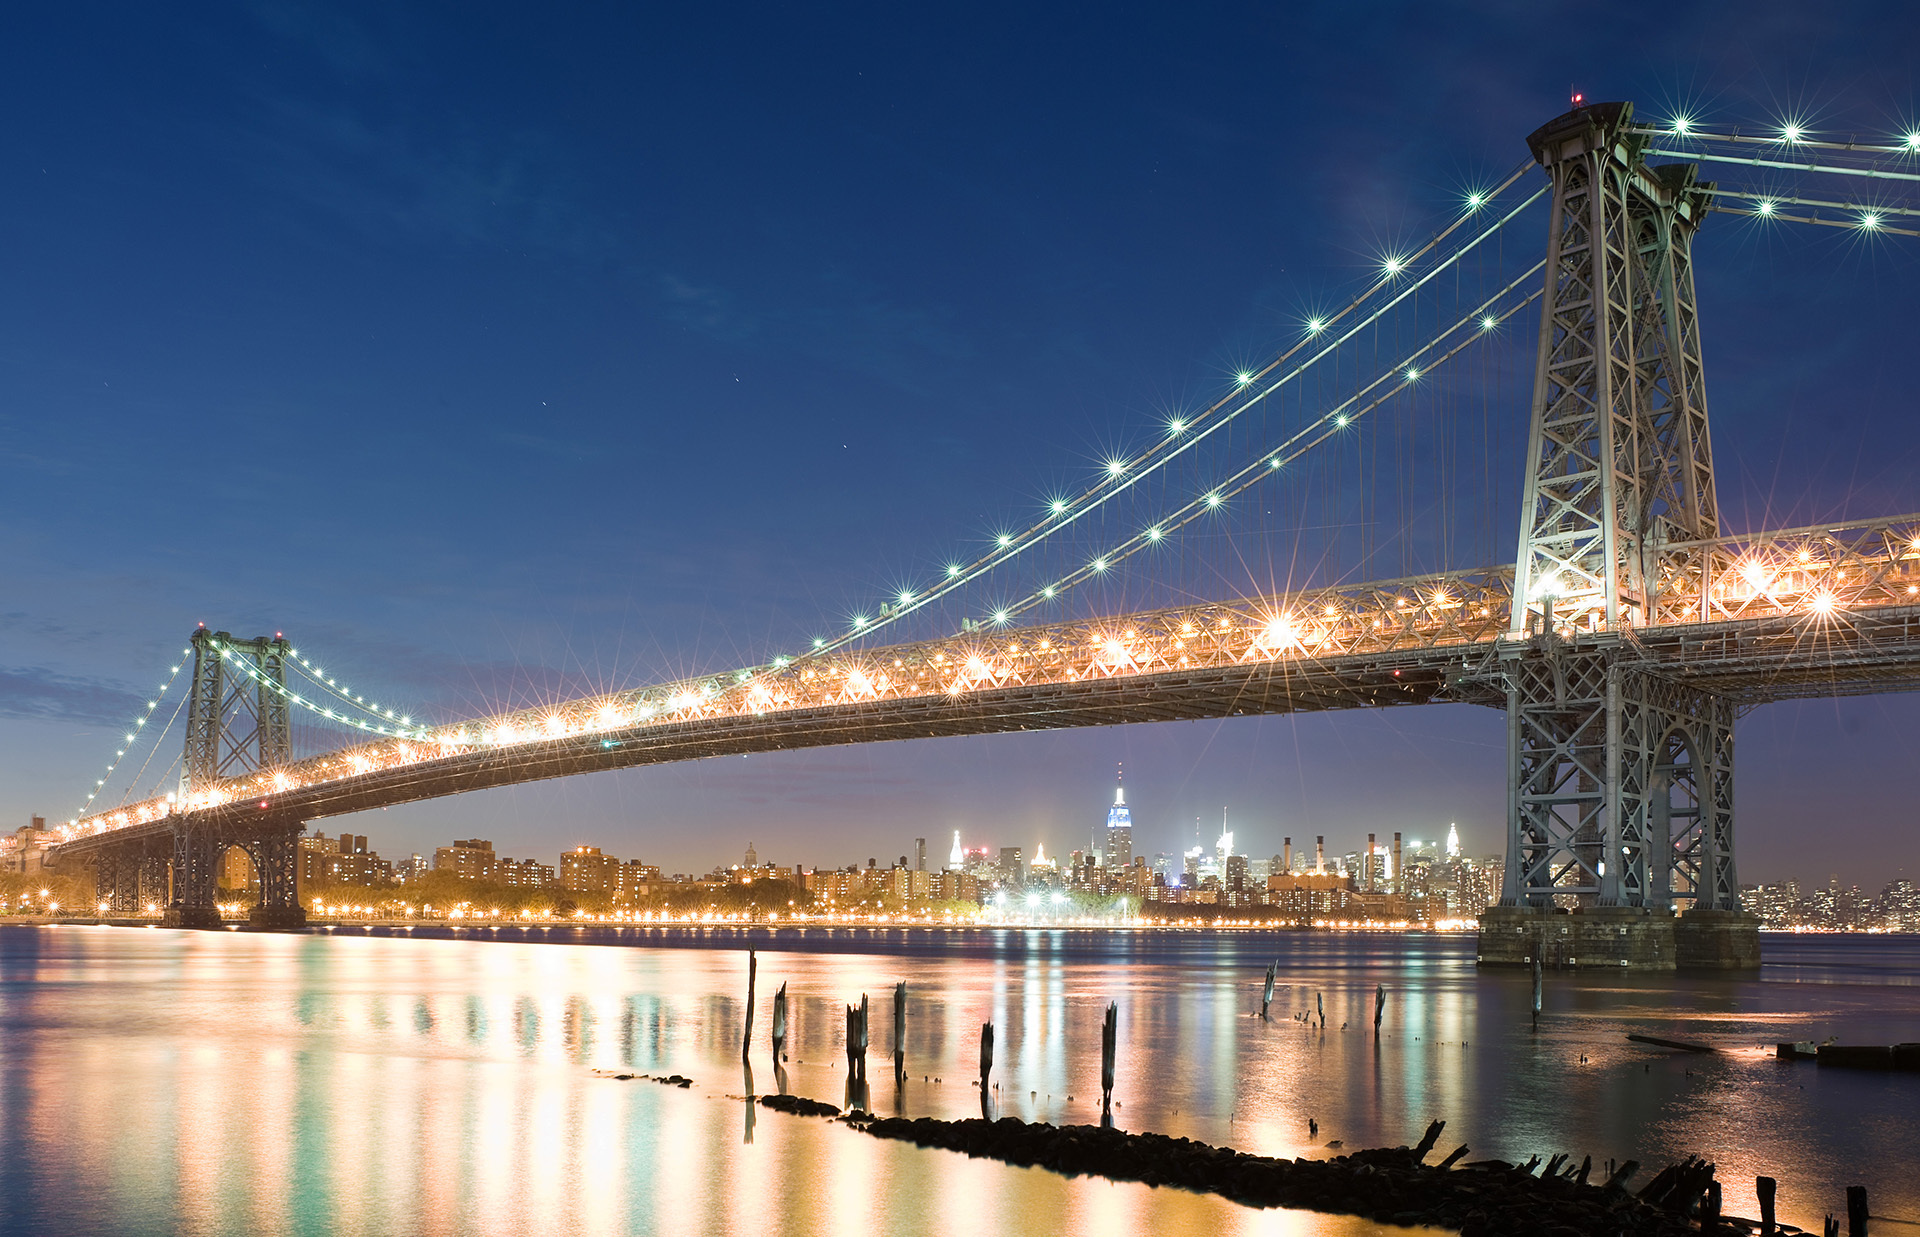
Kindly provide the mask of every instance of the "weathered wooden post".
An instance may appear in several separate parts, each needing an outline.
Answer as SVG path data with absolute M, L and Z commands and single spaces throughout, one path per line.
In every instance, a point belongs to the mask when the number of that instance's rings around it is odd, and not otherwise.
M 1776 1232 L 1776 1216 L 1775 1203 L 1777 1183 L 1774 1178 L 1766 1176 L 1756 1177 L 1756 1191 L 1761 1213 L 1761 1237 L 1769 1237 Z
M 896 985 L 894 996 L 894 1059 L 896 1078 L 896 1087 L 903 1087 L 905 1082 L 904 1051 L 906 1020 L 906 983 L 902 981 Z
M 1376 987 L 1374 1016 L 1373 1023 L 1376 1039 L 1379 1037 L 1385 1002 L 1384 990 L 1383 985 L 1377 983 Z
M 772 1034 L 775 1067 L 783 1060 L 787 1033 L 787 986 L 784 981 L 774 997 Z
M 1102 1126 L 1111 1127 L 1111 1093 L 1113 1088 L 1117 1038 L 1117 1003 L 1111 1001 L 1104 1017 L 1102 1037 L 1102 1069 L 1101 1080 L 1103 1095 Z M 1271 989 L 1272 974 L 1270 970 L 1268 984 Z
M 983 1023 L 980 1045 L 980 1077 L 979 1082 L 983 1118 L 991 1120 L 990 1076 L 993 1062 L 994 1042 L 994 1028 L 992 1022 Z
M 749 977 L 745 1021 L 742 1044 L 742 1064 L 749 1064 L 752 1026 L 754 1022 L 755 998 L 755 982 L 757 970 L 757 958 L 754 950 L 749 950 Z
M 1537 948 L 1532 959 L 1532 983 L 1531 1004 L 1533 1029 L 1537 1030 L 1539 1016 L 1542 1008 L 1543 960 Z
M 867 994 L 863 993 L 858 1013 L 858 1072 L 863 1088 L 867 1080 L 866 1067 L 866 1057 L 869 1044 L 869 1002 Z
M 1316 992 L 1316 1005 L 1320 1029 L 1324 1031 L 1326 1023 L 1326 1017 L 1324 1007 L 1324 994 Z
M 1869 1214 L 1866 1188 L 1862 1186 L 1848 1186 L 1846 1190 L 1849 1237 L 1867 1237 Z
M 1262 1020 L 1268 1020 L 1269 1014 L 1269 1009 L 1273 996 L 1277 965 L 1277 960 L 1267 968 L 1261 1011 Z

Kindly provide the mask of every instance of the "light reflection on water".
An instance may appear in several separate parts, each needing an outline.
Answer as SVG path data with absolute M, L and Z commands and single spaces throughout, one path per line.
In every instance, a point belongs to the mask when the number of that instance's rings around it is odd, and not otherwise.
M 1178 1191 L 1078 1180 L 870 1139 L 835 1125 L 749 1109 L 739 1055 L 748 943 L 761 949 L 753 1067 L 757 1087 L 774 1090 L 769 1041 L 774 988 L 789 984 L 789 1082 L 796 1093 L 842 1103 L 844 1005 L 872 996 L 869 1080 L 876 1111 L 954 1117 L 975 1115 L 979 1025 L 995 1022 L 1000 1113 L 1055 1122 L 1098 1120 L 1100 1018 L 1109 999 L 1121 1010 L 1115 1122 L 1283 1157 L 1412 1141 L 1433 1116 L 1449 1121 L 1442 1151 L 1464 1140 L 1477 1158 L 1570 1152 L 1659 1164 L 1696 1151 L 1720 1162 L 1730 1209 L 1754 1215 L 1753 1176 L 1780 1177 L 1783 1218 L 1813 1225 L 1850 1184 L 1867 1184 L 1876 1214 L 1920 1219 L 1912 1148 L 1920 1145 L 1920 1078 L 1779 1064 L 1761 1051 L 1780 1039 L 1920 1040 L 1920 944 L 1909 938 L 1770 937 L 1761 977 L 1550 981 L 1541 1032 L 1528 1030 L 1528 977 L 1475 971 L 1470 938 L 992 930 L 552 930 L 534 939 L 615 941 L 632 947 L 461 939 L 199 933 L 62 926 L 0 929 L 0 1215 L 8 1232 L 840 1232 L 1115 1233 L 1149 1227 L 1302 1234 L 1374 1231 L 1358 1221 L 1247 1209 Z M 1730 1050 L 1713 1057 L 1674 1057 L 1628 1044 L 1627 1032 L 1711 1039 Z M 908 981 L 907 1086 L 893 1083 L 891 990 Z M 594 1069 L 693 1076 L 693 1090 L 600 1079 Z M 1281 961 L 1272 1022 L 1255 1018 L 1265 966 Z M 1376 983 L 1389 992 L 1379 1043 L 1370 1030 Z M 1324 996 L 1327 1031 L 1301 1022 Z

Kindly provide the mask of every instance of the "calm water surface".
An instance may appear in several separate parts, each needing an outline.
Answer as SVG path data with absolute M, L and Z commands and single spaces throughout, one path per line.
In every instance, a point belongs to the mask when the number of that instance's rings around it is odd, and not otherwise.
M 1449 1121 L 1442 1150 L 1467 1141 L 1476 1157 L 1568 1153 L 1663 1163 L 1695 1151 L 1720 1163 L 1730 1209 L 1754 1215 L 1753 1176 L 1779 1177 L 1783 1218 L 1814 1227 L 1848 1184 L 1867 1184 L 1876 1214 L 1920 1220 L 1920 1076 L 1856 1073 L 1772 1060 L 1777 1039 L 1920 1040 L 1920 938 L 1768 938 L 1760 977 L 1549 981 L 1541 1031 L 1528 1029 L 1528 977 L 1475 972 L 1471 938 L 1025 930 L 665 930 L 547 935 L 624 946 L 331 933 L 280 935 L 65 926 L 0 928 L 0 1227 L 11 1233 L 1067 1233 L 1352 1234 L 1377 1230 L 1356 1220 L 1253 1209 L 1177 1191 L 1074 1179 L 871 1139 L 838 1125 L 752 1109 L 739 1096 L 775 1087 L 768 1045 L 772 990 L 785 981 L 794 1007 L 787 1076 L 795 1093 L 844 1101 L 843 1004 L 873 996 L 872 1106 L 909 1115 L 975 1116 L 979 1024 L 996 1023 L 1000 1114 L 1053 1122 L 1097 1120 L 1100 1018 L 1109 999 L 1121 1010 L 1116 1123 L 1287 1157 L 1413 1141 L 1431 1117 Z M 897 1092 L 889 1066 L 892 985 L 908 981 L 908 1086 Z M 748 943 L 761 950 L 753 1079 L 739 1065 Z M 1679 1057 L 1629 1044 L 1633 1032 L 1713 1041 L 1721 1055 Z M 602 1078 L 596 1069 L 691 1075 L 692 1090 Z M 1267 963 L 1281 965 L 1273 1021 L 1254 1017 Z M 1383 1034 L 1371 1034 L 1375 985 L 1388 992 Z M 1325 1033 L 1294 1019 L 1325 1000 Z

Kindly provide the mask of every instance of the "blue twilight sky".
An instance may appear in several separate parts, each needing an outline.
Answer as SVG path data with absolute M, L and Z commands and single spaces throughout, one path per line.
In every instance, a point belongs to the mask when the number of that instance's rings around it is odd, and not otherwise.
M 1570 90 L 1755 129 L 1786 118 L 1876 140 L 1919 122 L 1910 4 L 1462 4 L 889 6 L 262 4 L 12 4 L 0 23 L 0 824 L 68 817 L 197 621 L 245 635 L 284 629 L 343 678 L 439 718 L 757 661 L 835 627 L 895 582 L 1020 517 L 1174 408 L 1207 401 L 1234 368 L 1290 345 L 1304 313 L 1350 295 L 1386 251 L 1431 233 L 1479 185 L 1525 158 L 1524 135 L 1565 108 Z M 1175 849 L 1227 816 L 1256 855 L 1321 832 L 1342 852 L 1369 830 L 1433 837 L 1455 820 L 1472 851 L 1499 849 L 1503 728 L 1498 714 L 1452 708 L 940 741 L 719 760 L 490 792 L 320 825 L 365 833 L 389 857 L 478 834 L 518 857 L 585 841 L 685 871 L 736 858 L 750 840 L 774 861 L 834 864 L 909 853 L 913 837 L 1073 849 L 1103 817 L 1116 760 L 1126 762 L 1139 853 Z M 1920 509 L 1920 437 L 1910 392 L 1920 241 L 1720 218 L 1696 250 L 1723 513 L 1733 530 Z M 1916 702 L 1896 697 L 1772 706 L 1740 725 L 1741 875 L 1881 880 L 1920 865 L 1910 770 Z M 1511 557 L 1517 475 L 1455 482 L 1489 512 L 1452 565 Z M 1254 587 L 1292 570 L 1272 559 L 1299 514 L 1252 512 L 1259 537 L 1212 550 Z M 1472 412 L 1483 440 L 1525 433 L 1524 386 L 1507 382 Z M 1506 240 L 1516 254 L 1544 243 L 1538 223 Z

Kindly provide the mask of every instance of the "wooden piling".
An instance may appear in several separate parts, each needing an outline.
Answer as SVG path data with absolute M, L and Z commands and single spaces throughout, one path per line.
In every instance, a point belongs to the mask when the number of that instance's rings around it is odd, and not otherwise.
M 980 1044 L 980 1074 L 979 1085 L 981 1096 L 982 1117 L 988 1119 L 992 1118 L 990 1079 L 993 1060 L 994 1040 L 994 1028 L 992 1022 L 983 1023 Z
M 867 994 L 863 993 L 858 1012 L 858 1070 L 860 1082 L 864 1085 L 867 1077 L 866 1066 L 866 1057 L 869 1044 L 869 1002 Z
M 1277 966 L 1277 960 L 1267 968 L 1261 1011 L 1261 1018 L 1267 1021 L 1274 990 Z
M 1103 1097 L 1103 1120 L 1110 1123 L 1111 1117 L 1111 1094 L 1113 1088 L 1117 1038 L 1117 1003 L 1110 1002 L 1105 1014 L 1102 1035 L 1102 1069 L 1101 1078 Z
M 774 1063 L 777 1069 L 783 1057 L 787 1035 L 787 986 L 784 981 L 774 997 L 772 1033 Z
M 1385 1004 L 1384 985 L 1376 984 L 1374 1019 L 1373 1024 L 1377 1040 L 1380 1030 Z
M 1413 1154 L 1416 1161 L 1421 1161 L 1431 1152 L 1446 1124 L 1445 1120 L 1436 1120 L 1431 1122 L 1422 1138 L 1414 1150 Z
M 757 958 L 754 950 L 749 950 L 749 974 L 745 1021 L 742 1044 L 742 1065 L 750 1064 L 750 1048 L 755 1006 L 755 982 L 757 970 Z
M 1846 1191 L 1848 1222 L 1848 1237 L 1867 1237 L 1869 1214 L 1866 1188 L 1862 1186 L 1848 1186 Z
M 896 985 L 894 996 L 894 1060 L 897 1088 L 905 1083 L 904 1052 L 906 1021 L 906 983 L 902 981 Z
M 1537 1030 L 1539 1017 L 1542 1007 L 1543 961 L 1537 948 L 1532 959 L 1532 985 L 1531 1004 L 1533 1029 Z
M 1761 1213 L 1761 1237 L 1769 1237 L 1776 1232 L 1776 1214 L 1775 1205 L 1777 1182 L 1773 1177 L 1759 1176 L 1756 1180 L 1756 1191 Z

